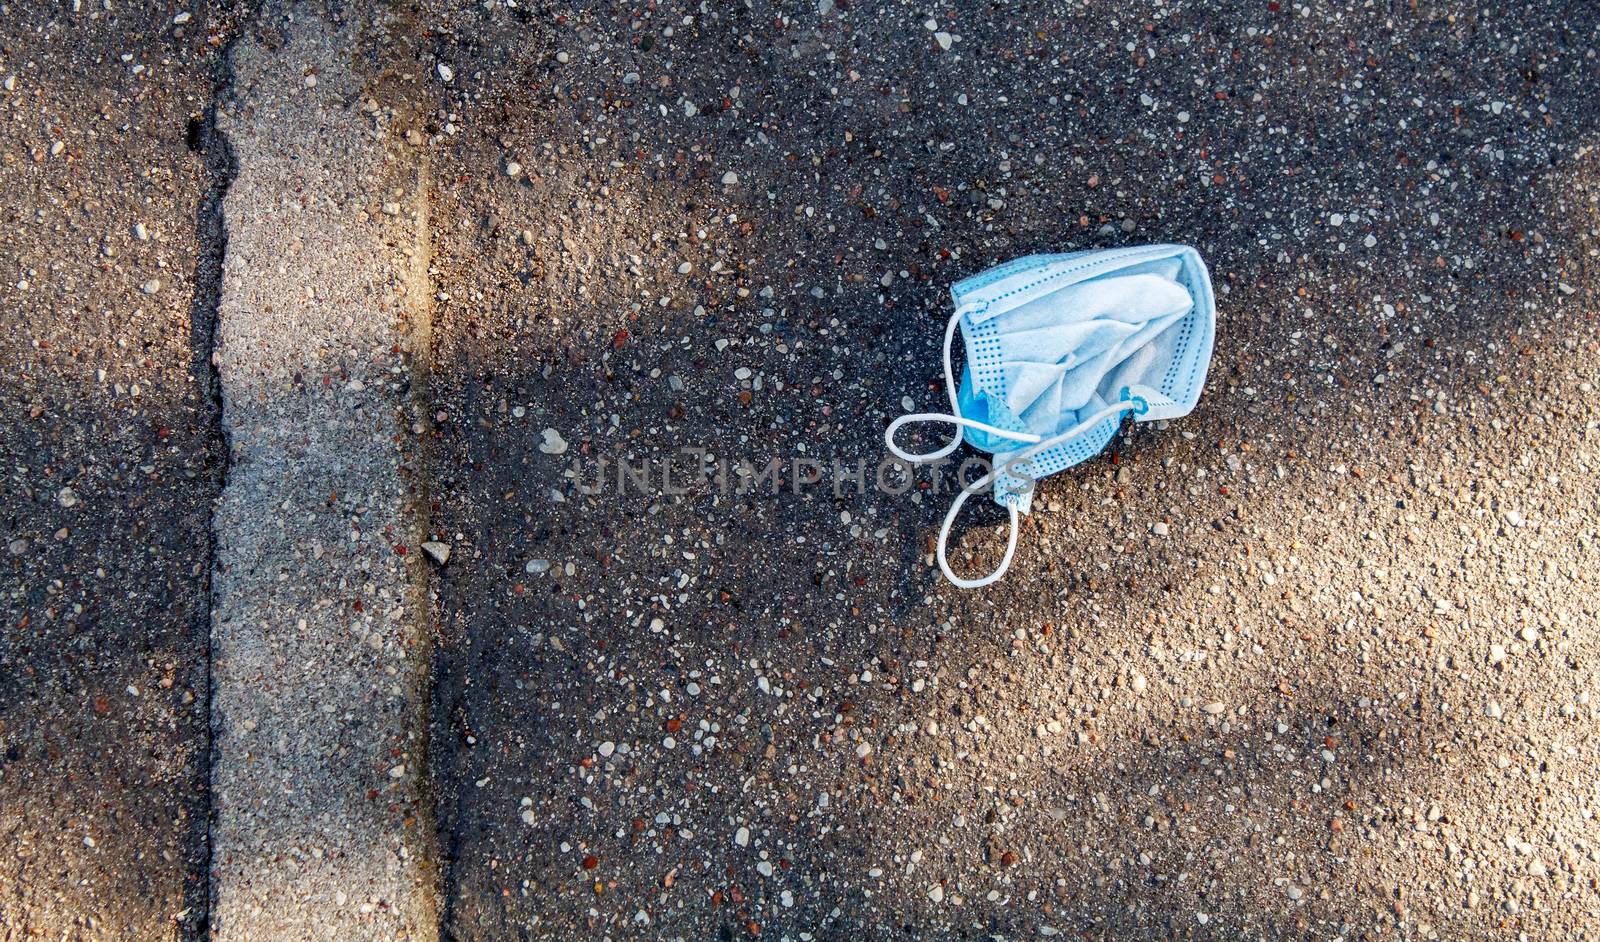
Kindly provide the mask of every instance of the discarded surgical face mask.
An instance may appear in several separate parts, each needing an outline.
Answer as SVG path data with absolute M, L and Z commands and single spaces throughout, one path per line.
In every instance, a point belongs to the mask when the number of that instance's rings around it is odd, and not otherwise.
M 962 589 L 996 582 L 1009 567 L 1016 547 L 1018 514 L 1030 511 L 1034 482 L 1097 455 L 1117 432 L 1124 411 L 1141 421 L 1177 418 L 1190 412 L 1199 398 L 1213 347 L 1216 302 L 1208 272 L 1195 249 L 1177 244 L 1023 257 L 957 283 L 951 289 L 956 308 L 947 325 L 943 350 L 945 381 L 953 412 L 908 414 L 893 421 L 884 435 L 891 453 L 910 463 L 932 462 L 953 453 L 962 440 L 994 456 L 991 472 L 963 489 L 947 512 L 937 542 L 937 559 L 946 577 Z M 953 521 L 970 495 L 993 484 L 993 499 L 1010 511 L 1010 531 L 1004 556 L 998 570 L 980 579 L 959 578 L 948 566 L 946 546 Z M 955 437 L 941 449 L 921 454 L 909 454 L 893 442 L 899 427 L 912 422 L 945 422 L 958 426 Z M 967 360 L 959 388 L 954 380 L 950 348 L 959 325 Z

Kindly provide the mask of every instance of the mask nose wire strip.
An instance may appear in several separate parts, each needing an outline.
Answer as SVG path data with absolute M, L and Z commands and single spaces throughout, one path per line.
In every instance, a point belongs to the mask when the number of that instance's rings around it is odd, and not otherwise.
M 962 441 L 961 427 L 970 427 L 1006 439 L 1028 443 L 1040 443 L 1040 435 L 1003 429 L 963 417 L 960 413 L 957 385 L 954 376 L 952 362 L 952 347 L 954 335 L 962 316 L 981 307 L 978 303 L 959 307 L 949 319 L 944 336 L 943 349 L 943 364 L 946 389 L 951 408 L 951 413 L 916 413 L 904 415 L 891 422 L 885 433 L 885 440 L 888 450 L 902 461 L 913 464 L 936 461 L 954 452 Z M 910 453 L 897 446 L 894 440 L 895 433 L 904 425 L 913 422 L 944 422 L 957 426 L 954 436 L 946 445 L 934 451 L 917 454 Z
M 943 520 L 936 545 L 937 560 L 942 572 L 951 583 L 962 589 L 979 588 L 993 583 L 1005 575 L 1013 559 L 1018 537 L 1018 512 L 1014 504 L 1008 503 L 1009 529 L 1006 550 L 998 568 L 988 575 L 975 579 L 967 579 L 956 575 L 948 564 L 947 547 L 950 530 L 960 511 L 969 497 L 989 486 L 1002 474 L 1012 470 L 1035 455 L 1078 435 L 1110 417 L 1145 408 L 1142 399 L 1131 399 L 1119 401 L 1095 413 L 1066 431 L 1039 442 L 1003 461 L 983 477 L 966 486 L 953 501 Z

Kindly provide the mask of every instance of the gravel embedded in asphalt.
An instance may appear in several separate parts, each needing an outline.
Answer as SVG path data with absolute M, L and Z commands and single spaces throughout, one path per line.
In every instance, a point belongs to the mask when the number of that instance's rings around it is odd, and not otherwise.
M 433 739 L 448 863 L 446 930 L 457 938 L 1253 937 L 1572 938 L 1600 927 L 1591 893 L 1600 845 L 1586 772 L 1600 757 L 1593 704 L 1596 424 L 1594 11 L 1558 4 L 1339 8 L 1290 2 L 920 8 L 891 1 L 761 7 L 662 4 L 625 11 L 433 5 L 435 60 L 454 64 L 435 119 L 437 537 L 454 548 L 439 583 L 442 631 Z M 941 583 L 930 544 L 951 492 L 900 495 L 825 480 L 792 494 L 793 458 L 876 468 L 884 425 L 903 410 L 942 407 L 938 346 L 952 281 L 1021 254 L 1162 241 L 1196 244 L 1219 288 L 1218 351 L 1199 410 L 1183 420 L 1126 430 L 1105 455 L 1043 484 L 1006 580 L 970 594 Z M 986 572 L 1004 545 L 1003 514 L 974 507 L 957 527 L 956 569 Z M 692 483 L 700 455 L 755 467 L 780 458 L 783 494 Z M 654 468 L 650 486 L 588 495 L 600 457 Z
M 410 377 L 427 358 L 428 303 L 425 171 L 422 157 L 401 138 L 410 110 L 378 90 L 351 50 L 372 39 L 361 19 L 337 24 L 305 7 L 258 23 L 231 48 L 231 81 L 216 118 L 237 162 L 223 207 L 227 247 L 214 353 L 230 462 L 215 516 L 216 542 L 210 649 L 213 701 L 210 938 L 215 942 L 250 942 L 258 939 L 425 940 L 437 934 L 436 857 L 425 775 L 430 619 L 419 517 L 426 513 L 421 450 L 402 431 L 421 421 Z
M 1595 720 L 1600 194 L 1594 86 L 1600 13 L 1585 4 L 1040 3 L 922 8 L 891 0 L 560 6 L 423 0 L 354 8 L 364 31 L 347 49 L 368 100 L 412 106 L 384 132 L 431 167 L 432 375 L 357 378 L 329 394 L 357 399 L 409 381 L 428 407 L 392 422 L 428 532 L 409 542 L 413 592 L 432 580 L 438 627 L 429 758 L 442 847 L 445 938 L 1575 938 L 1600 933 Z M 205 933 L 205 625 L 209 516 L 222 465 L 206 362 L 219 233 L 209 204 L 228 176 L 205 119 L 237 16 L 271 47 L 270 16 L 84 4 L 0 9 L 0 218 L 16 237 L 0 268 L 6 420 L 0 649 L 0 936 L 196 938 Z M 1006 579 L 972 594 L 945 585 L 931 558 L 956 468 L 877 488 L 883 426 L 902 412 L 943 407 L 938 348 L 951 282 L 1018 255 L 1162 241 L 1196 244 L 1219 288 L 1218 352 L 1200 408 L 1183 420 L 1126 429 L 1103 456 L 1043 483 Z M 952 562 L 964 573 L 992 567 L 1004 545 L 1004 514 L 975 500 L 957 526 Z M 421 770 L 423 743 L 369 765 L 379 793 Z M 392 192 L 373 199 L 372 218 L 404 219 L 412 201 Z
M 132 5 L 9 4 L 0 10 L 0 254 L 0 475 L 0 843 L 0 939 L 188 939 L 204 937 L 206 908 L 206 648 L 211 503 L 220 485 L 222 447 L 207 358 L 217 275 L 214 202 L 225 166 L 208 145 L 206 114 L 218 80 L 220 44 L 232 17 L 202 3 L 182 25 L 169 12 Z

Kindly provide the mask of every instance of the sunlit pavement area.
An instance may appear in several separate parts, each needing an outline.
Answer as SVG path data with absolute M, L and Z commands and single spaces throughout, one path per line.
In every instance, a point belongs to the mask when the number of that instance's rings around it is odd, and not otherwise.
M 441 939 L 1586 939 L 1600 937 L 1597 504 L 1600 487 L 1600 10 L 1584 4 L 1025 3 L 931 7 L 872 2 L 449 5 L 427 1 L 327 16 L 355 36 L 350 65 L 392 119 L 392 147 L 426 167 L 432 340 L 405 383 L 423 418 L 396 414 L 397 447 L 414 457 L 416 526 L 449 553 L 408 546 L 433 625 L 423 828 Z M 212 506 L 228 474 L 210 356 L 222 226 L 208 207 L 238 173 L 208 114 L 229 85 L 228 48 L 322 9 L 77 12 L 13 7 L 0 18 L 2 208 L 12 240 L 1 285 L 5 470 L 0 688 L 0 939 L 195 939 L 211 933 L 209 638 Z M 1007 577 L 970 593 L 946 585 L 931 557 L 955 469 L 903 492 L 874 484 L 890 419 L 945 406 L 939 347 L 953 281 L 1019 255 L 1153 242 L 1194 244 L 1207 259 L 1219 296 L 1217 347 L 1200 407 L 1183 420 L 1126 428 L 1104 455 L 1042 483 Z M 952 564 L 976 575 L 1000 560 L 1006 516 L 976 500 L 958 523 Z M 778 483 L 695 480 L 702 449 L 713 470 L 779 461 Z M 285 906 L 373 906 L 370 938 L 394 938 L 374 900 L 294 900 Z
M 221 486 L 224 456 L 208 362 L 212 319 L 206 301 L 219 279 L 217 200 L 223 167 L 204 151 L 205 124 L 224 47 L 199 26 L 174 27 L 173 12 L 130 5 L 113 16 L 65 13 L 68 4 L 12 3 L 0 9 L 0 220 L 6 233 L 0 256 L 0 524 L 5 552 L 0 558 L 0 939 L 194 939 L 204 935 L 206 909 L 208 576 L 212 503 Z

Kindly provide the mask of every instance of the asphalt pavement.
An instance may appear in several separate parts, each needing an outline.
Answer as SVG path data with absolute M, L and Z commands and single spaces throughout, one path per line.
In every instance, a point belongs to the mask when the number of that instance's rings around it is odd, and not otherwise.
M 0 214 L 7 236 L 0 257 L 0 455 L 5 481 L 0 507 L 5 552 L 0 558 L 0 939 L 171 939 L 203 936 L 206 911 L 209 584 L 212 502 L 221 487 L 224 461 L 209 354 L 221 253 L 216 203 L 227 171 L 223 154 L 207 147 L 226 17 L 203 9 L 174 24 L 176 10 L 11 3 L 0 14 Z
M 1594 714 L 1595 294 L 1595 11 L 1574 5 L 1014 4 L 811 3 L 453 11 L 433 50 L 449 68 L 435 149 L 436 382 L 440 443 L 436 528 L 455 548 L 442 574 L 434 751 L 447 862 L 445 932 L 454 938 L 1578 938 L 1597 932 Z M 930 558 L 951 485 L 894 495 L 871 484 L 889 419 L 943 405 L 938 350 L 951 282 L 1018 255 L 1143 243 L 1188 242 L 1206 256 L 1220 295 L 1217 352 L 1199 409 L 1184 420 L 1126 431 L 1105 455 L 1042 484 L 1009 576 L 977 593 L 945 586 Z M 1003 515 L 990 506 L 958 524 L 957 570 L 985 573 L 1004 547 Z M 782 491 L 688 482 L 703 458 L 717 468 L 781 466 Z M 651 486 L 595 487 L 600 459 L 651 469 Z
M 340 596 L 370 579 L 431 632 L 344 701 L 337 747 L 262 738 L 266 755 L 403 773 L 383 811 L 422 829 L 442 939 L 1584 939 L 1600 937 L 1597 508 L 1600 491 L 1600 9 L 1576 3 L 1023 2 L 922 7 L 891 1 L 597 4 L 418 2 L 232 9 L 3 8 L 0 215 L 13 239 L 0 282 L 6 540 L 0 605 L 0 939 L 201 939 L 217 928 L 212 897 L 298 864 L 338 882 L 302 834 L 258 833 L 286 854 L 217 866 L 216 756 L 211 701 L 215 542 L 268 543 L 323 512 L 323 477 L 257 481 L 287 503 L 215 517 L 217 496 L 250 470 L 227 453 L 213 357 L 227 236 L 218 205 L 243 173 L 214 125 L 215 105 L 241 93 L 229 47 L 283 50 L 290 20 L 320 17 L 352 36 L 335 66 L 251 73 L 272 87 L 313 89 L 333 132 L 354 121 L 401 166 L 425 166 L 425 204 L 401 186 L 392 228 L 317 213 L 393 179 L 308 141 L 310 188 L 247 188 L 229 206 L 298 205 L 412 261 L 425 257 L 428 332 L 377 351 L 355 303 L 348 347 L 324 353 L 394 392 L 382 500 L 356 514 L 406 548 L 343 577 L 297 558 L 260 592 Z M 888 421 L 945 405 L 938 351 L 953 282 L 1020 255 L 1159 242 L 1194 244 L 1207 260 L 1219 295 L 1216 352 L 1198 409 L 1184 419 L 1125 428 L 1103 455 L 1041 483 L 1006 579 L 970 593 L 945 584 L 932 553 L 958 468 L 878 479 Z M 1005 548 L 1004 511 L 974 500 L 953 535 L 955 569 L 984 573 Z M 285 282 L 233 314 L 255 318 L 281 296 L 290 325 L 255 336 L 265 349 L 339 298 Z M 339 645 L 246 621 L 287 667 L 338 673 Z M 249 918 L 306 920 L 329 898 L 266 891 Z M 251 781 L 249 760 L 232 773 L 274 821 L 299 772 Z M 262 715 L 296 710 L 293 678 L 266 671 L 226 682 L 268 684 Z M 322 264 L 286 214 L 279 276 Z M 270 417 L 318 393 L 248 388 Z M 412 738 L 367 735 L 406 714 L 428 718 Z M 225 127 L 232 134 L 298 146 L 281 126 Z M 348 937 L 390 938 L 394 923 L 365 917 Z M 272 228 L 255 219 L 253 258 L 273 252 Z

